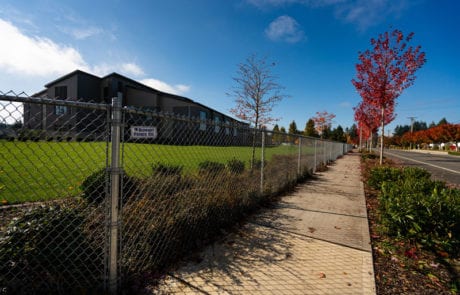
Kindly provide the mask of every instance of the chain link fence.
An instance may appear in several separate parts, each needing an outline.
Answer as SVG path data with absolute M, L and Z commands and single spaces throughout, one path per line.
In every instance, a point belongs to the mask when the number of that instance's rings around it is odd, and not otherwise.
M 106 104 L 30 97 L 11 93 L 0 93 L 0 245 L 0 293 L 10 294 L 25 293 L 115 293 L 122 288 L 132 288 L 142 282 L 145 277 L 157 276 L 185 255 L 207 243 L 223 229 L 232 225 L 272 197 L 291 187 L 320 167 L 349 151 L 349 145 L 288 134 L 252 129 L 245 125 L 202 120 L 121 106 L 120 99 L 114 98 L 112 104 Z

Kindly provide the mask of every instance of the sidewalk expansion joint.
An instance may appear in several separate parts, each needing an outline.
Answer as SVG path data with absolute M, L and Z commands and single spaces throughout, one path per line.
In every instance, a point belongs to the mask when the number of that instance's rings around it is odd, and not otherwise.
M 276 228 L 276 227 L 261 223 L 253 222 L 247 222 L 256 225 L 261 226 L 279 231 L 288 233 L 299 236 L 300 237 L 308 238 L 325 242 L 339 246 L 345 247 L 347 248 L 356 250 L 367 253 L 372 253 L 372 250 L 369 250 L 363 249 L 359 247 L 351 246 L 346 244 L 335 242 L 333 242 L 329 240 L 320 238 L 305 234 L 285 229 Z
M 179 277 L 178 277 L 171 273 L 168 273 L 167 275 L 181 283 L 189 287 L 190 288 L 199 292 L 206 295 L 211 295 L 211 294 L 197 287 L 185 280 Z
M 289 209 L 302 211 L 311 212 L 321 213 L 335 215 L 343 216 L 348 217 L 359 218 L 363 219 L 367 219 L 367 216 L 352 215 L 350 214 L 341 213 L 326 211 L 316 210 L 301 208 L 292 207 L 288 206 L 277 206 L 276 209 Z

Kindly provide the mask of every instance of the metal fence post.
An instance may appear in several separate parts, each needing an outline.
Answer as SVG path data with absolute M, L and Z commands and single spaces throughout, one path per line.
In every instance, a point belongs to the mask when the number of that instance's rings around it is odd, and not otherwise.
M 298 156 L 298 175 L 301 175 L 301 147 L 302 139 L 299 135 L 298 139 L 299 139 Z
M 322 150 L 323 156 L 323 162 L 326 167 L 327 165 L 327 142 L 323 141 L 323 146 Z
M 110 169 L 111 173 L 110 184 L 110 205 L 109 252 L 108 262 L 109 274 L 109 292 L 112 294 L 117 294 L 118 280 L 118 252 L 119 246 L 118 242 L 119 232 L 119 213 L 120 173 L 121 175 L 120 166 L 120 150 L 121 128 L 121 111 L 122 101 L 121 97 L 114 97 L 112 100 L 112 115 L 111 138 L 111 165 Z
M 260 186 L 260 191 L 262 195 L 264 191 L 264 161 L 265 156 L 264 152 L 265 144 L 265 132 L 262 130 L 261 151 L 261 165 Z
M 315 138 L 314 143 L 314 162 L 313 173 L 316 173 L 317 163 L 317 141 Z

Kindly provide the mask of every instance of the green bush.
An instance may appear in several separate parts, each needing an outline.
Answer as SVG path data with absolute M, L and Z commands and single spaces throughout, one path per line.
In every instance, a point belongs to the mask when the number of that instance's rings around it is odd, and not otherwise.
M 391 168 L 386 169 L 378 168 L 374 176 L 381 175 L 386 178 L 381 185 L 381 192 L 379 196 L 379 209 L 381 222 L 388 234 L 399 238 L 408 239 L 429 248 L 446 251 L 453 254 L 459 254 L 460 237 L 457 235 L 460 231 L 460 190 L 448 189 L 443 182 L 429 180 L 429 173 L 421 169 L 415 168 L 406 168 L 402 170 Z
M 19 218 L 13 220 L 8 226 L 4 235 L 0 240 L 0 289 L 7 294 L 27 294 L 33 291 L 36 294 L 44 294 L 52 290 L 59 290 L 63 293 L 84 293 L 81 291 L 99 287 L 103 279 L 104 243 L 99 241 L 99 249 L 89 242 L 88 235 L 94 235 L 85 227 L 86 221 L 81 205 L 72 203 L 49 206 L 44 205 L 30 210 Z M 101 223 L 101 228 L 103 233 L 103 227 Z
M 399 180 L 402 176 L 402 170 L 398 168 L 394 168 L 385 166 L 381 166 L 373 169 L 370 172 L 368 180 L 368 185 L 375 189 L 381 189 L 382 183 L 385 182 L 393 182 Z
M 106 195 L 106 185 L 109 185 L 110 176 L 109 172 L 105 168 L 101 168 L 88 176 L 82 183 L 80 187 L 83 193 L 83 197 L 89 201 L 89 202 L 100 203 L 105 199 Z M 137 181 L 133 178 L 123 173 L 123 177 L 121 179 L 123 186 L 123 190 L 122 193 L 125 202 L 133 194 L 137 192 Z M 107 191 L 111 188 L 107 186 Z
M 202 174 L 217 174 L 222 172 L 225 168 L 225 164 L 219 162 L 209 161 L 203 161 L 205 162 L 200 162 L 198 166 L 199 168 L 199 173 Z
M 231 172 L 235 174 L 239 174 L 243 173 L 245 169 L 245 165 L 244 161 L 238 160 L 236 158 L 232 158 L 234 159 L 229 160 L 226 164 L 227 169 Z
M 386 166 L 382 166 L 371 169 L 368 181 L 368 185 L 375 189 L 381 189 L 382 184 L 385 182 L 396 182 L 405 179 L 412 179 L 429 180 L 431 176 L 429 172 L 424 169 L 419 168 L 415 167 L 408 167 L 403 169 L 399 168 L 395 168 Z
M 181 176 L 183 168 L 183 166 L 178 166 L 169 164 L 165 164 L 158 162 L 152 165 L 152 167 L 153 175 L 157 175 L 170 176 L 174 175 L 175 176 Z
M 374 153 L 366 152 L 362 152 L 361 157 L 363 160 L 370 159 L 376 159 L 380 156 Z

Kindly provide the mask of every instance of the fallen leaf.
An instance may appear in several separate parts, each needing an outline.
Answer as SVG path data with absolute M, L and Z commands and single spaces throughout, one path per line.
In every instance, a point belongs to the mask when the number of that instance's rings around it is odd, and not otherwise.
M 334 226 L 335 229 L 339 229 L 340 231 L 341 227 L 335 226 Z
M 326 278 L 326 274 L 322 272 L 320 272 L 319 275 L 320 278 Z
M 449 254 L 448 253 L 443 251 L 439 251 L 438 253 L 441 257 L 445 258 L 449 257 Z
M 316 229 L 312 227 L 308 227 L 308 229 L 310 233 L 314 233 L 316 230 Z

